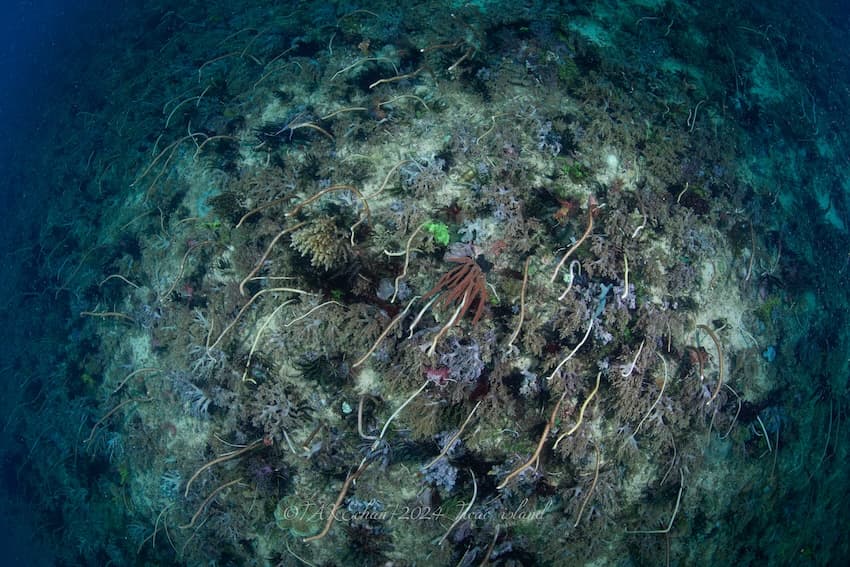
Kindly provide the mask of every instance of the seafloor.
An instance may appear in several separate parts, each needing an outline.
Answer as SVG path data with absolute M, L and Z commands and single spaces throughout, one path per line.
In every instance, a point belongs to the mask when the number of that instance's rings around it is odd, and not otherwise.
M 315 2 L 152 2 L 128 12 L 95 47 L 55 55 L 69 66 L 17 156 L 15 220 L 2 227 L 8 251 L 3 286 L 3 483 L 6 504 L 31 511 L 37 541 L 48 543 L 58 565 L 829 565 L 847 557 L 848 359 L 848 91 L 847 15 L 827 13 L 821 4 L 645 0 L 634 2 Z

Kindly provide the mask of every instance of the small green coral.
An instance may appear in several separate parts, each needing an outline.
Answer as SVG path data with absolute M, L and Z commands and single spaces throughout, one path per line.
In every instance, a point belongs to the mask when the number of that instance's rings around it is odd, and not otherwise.
M 754 314 L 757 319 L 766 325 L 770 324 L 773 318 L 774 310 L 779 309 L 782 304 L 781 298 L 777 295 L 774 294 L 769 296 L 754 310 Z
M 85 372 L 81 375 L 81 379 L 85 386 L 90 387 L 94 387 L 95 385 L 95 379 L 88 372 Z
M 445 247 L 450 241 L 450 236 L 448 226 L 441 222 L 430 222 L 425 225 L 425 229 L 432 234 L 435 242 Z
M 576 183 L 579 183 L 586 180 L 590 173 L 590 168 L 579 162 L 569 162 L 561 164 L 561 172 L 563 176 L 567 177 Z

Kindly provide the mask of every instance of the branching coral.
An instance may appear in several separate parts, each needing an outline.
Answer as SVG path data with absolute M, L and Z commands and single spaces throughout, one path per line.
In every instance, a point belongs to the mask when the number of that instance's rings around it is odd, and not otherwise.
M 459 265 L 441 277 L 432 289 L 423 296 L 423 301 L 441 292 L 446 292 L 438 300 L 439 305 L 446 306 L 451 305 L 461 298 L 462 306 L 456 320 L 461 319 L 473 304 L 477 303 L 476 310 L 472 320 L 473 325 L 479 321 L 488 298 L 488 292 L 484 273 L 480 266 L 471 257 L 451 257 L 446 260 Z
M 333 218 L 326 216 L 322 216 L 292 234 L 291 241 L 291 246 L 304 256 L 309 257 L 312 266 L 328 271 L 343 264 L 350 258 L 351 254 L 345 235 L 337 226 Z
M 477 303 L 476 311 L 472 321 L 473 325 L 477 323 L 481 315 L 488 296 L 484 272 L 474 259 L 470 257 L 451 257 L 447 259 L 460 265 L 442 276 L 437 283 L 422 299 L 426 299 L 441 292 L 447 292 L 436 301 L 444 305 L 452 304 L 460 297 L 460 302 L 451 317 L 435 335 L 428 353 L 429 356 L 433 355 L 439 340 L 463 317 L 473 303 Z
M 288 440 L 288 431 L 295 427 L 305 415 L 304 408 L 291 388 L 280 382 L 275 381 L 261 384 L 257 389 L 252 399 L 248 405 L 248 410 L 252 424 L 263 431 L 267 439 L 271 439 L 277 442 Z

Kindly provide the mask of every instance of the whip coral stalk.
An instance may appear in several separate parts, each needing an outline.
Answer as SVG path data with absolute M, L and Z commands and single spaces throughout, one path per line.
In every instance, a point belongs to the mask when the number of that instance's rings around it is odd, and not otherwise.
M 566 252 L 556 267 L 550 281 L 554 283 L 560 270 L 569 258 L 581 245 L 589 236 L 593 229 L 593 218 L 597 208 L 597 204 L 595 198 L 591 195 L 588 205 L 588 226 L 583 234 Z

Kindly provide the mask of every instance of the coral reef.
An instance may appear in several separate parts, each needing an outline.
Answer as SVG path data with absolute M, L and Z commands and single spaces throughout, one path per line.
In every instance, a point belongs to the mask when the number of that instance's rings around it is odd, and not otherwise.
M 25 162 L 51 199 L 20 237 L 25 255 L 4 299 L 21 322 L 9 323 L 4 403 L 4 479 L 31 504 L 64 564 L 380 565 L 789 564 L 795 559 L 835 565 L 850 552 L 834 517 L 847 495 L 849 331 L 846 291 L 850 213 L 845 172 L 828 158 L 848 153 L 841 115 L 850 93 L 824 78 L 847 73 L 845 60 L 811 42 L 814 24 L 789 2 L 758 8 L 696 0 L 685 3 L 400 2 L 356 8 L 345 3 L 195 3 L 140 6 L 144 21 L 117 34 L 91 68 L 47 117 L 55 130 Z

